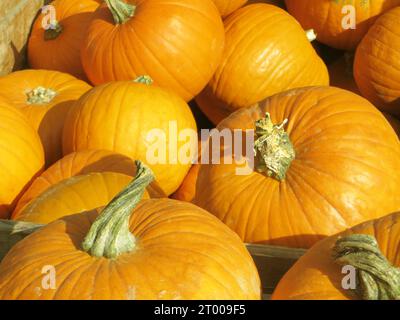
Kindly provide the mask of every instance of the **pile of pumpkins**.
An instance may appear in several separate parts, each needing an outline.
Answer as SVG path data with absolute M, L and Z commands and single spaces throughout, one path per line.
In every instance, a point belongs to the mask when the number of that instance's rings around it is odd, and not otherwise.
M 272 299 L 400 299 L 400 291 L 400 181 L 400 123 L 396 118 L 400 113 L 400 0 L 355 1 L 305 0 L 269 1 L 217 0 L 56 0 L 51 3 L 56 14 L 49 29 L 42 27 L 48 13 L 38 14 L 28 42 L 28 69 L 14 72 L 0 79 L 0 218 L 47 224 L 14 246 L 0 264 L 0 299 L 261 299 L 261 288 L 259 275 L 244 242 L 310 249 L 283 278 L 273 294 Z M 156 164 L 147 162 L 148 143 L 145 133 L 155 128 L 166 131 L 167 157 L 184 147 L 197 150 L 198 141 L 168 143 L 173 139 L 168 130 L 171 121 L 177 123 L 177 131 L 202 128 L 191 112 L 195 104 L 218 130 L 256 130 L 255 169 L 248 175 L 237 175 L 238 161 L 225 162 L 225 155 L 215 164 L 170 163 Z M 344 289 L 342 267 L 348 265 L 357 269 L 357 287 Z M 42 288 L 43 266 L 55 266 L 56 287 Z M 351 4 L 356 14 L 356 26 L 343 30 L 344 6 Z M 249 159 L 243 155 L 239 162 L 247 167 Z

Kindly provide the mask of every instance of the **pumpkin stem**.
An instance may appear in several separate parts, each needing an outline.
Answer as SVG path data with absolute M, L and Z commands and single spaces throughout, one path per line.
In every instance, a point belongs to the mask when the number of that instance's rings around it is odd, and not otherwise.
M 312 42 L 316 40 L 317 39 L 317 35 L 314 30 L 315 29 L 308 29 L 310 30 L 306 30 L 306 35 L 309 41 Z
M 105 0 L 105 1 L 113 16 L 115 24 L 123 24 L 128 21 L 131 17 L 133 17 L 135 13 L 136 7 L 135 5 L 129 4 L 121 0 Z
M 255 125 L 256 127 L 256 131 L 255 152 L 258 163 L 256 169 L 260 172 L 264 172 L 269 176 L 281 181 L 285 179 L 287 171 L 295 157 L 295 151 L 288 135 L 283 128 L 288 122 L 287 118 L 281 125 L 274 125 L 272 121 L 269 113 L 267 113 L 265 118 L 258 120 Z
M 140 76 L 134 80 L 135 83 L 139 83 L 148 85 L 152 85 L 154 81 L 153 80 L 150 76 L 146 75 L 142 75 L 144 76 Z
M 333 249 L 333 255 L 335 262 L 341 265 L 351 265 L 357 269 L 357 287 L 354 292 L 358 297 L 364 300 L 396 300 L 400 299 L 400 269 L 393 266 L 381 252 L 378 244 L 376 240 L 373 236 L 361 234 L 357 234 L 338 239 Z
M 27 103 L 30 104 L 46 104 L 51 102 L 57 94 L 57 92 L 52 89 L 39 86 L 39 87 L 36 88 L 26 93 L 27 95 Z
M 133 181 L 106 206 L 92 225 L 82 244 L 83 250 L 90 253 L 93 257 L 105 257 L 110 259 L 114 259 L 122 254 L 135 250 L 136 240 L 129 230 L 129 225 L 130 217 L 135 207 L 141 200 L 147 186 L 153 181 L 154 177 L 152 171 L 146 166 L 139 161 L 136 161 L 137 172 Z
M 45 30 L 44 35 L 44 39 L 47 41 L 56 39 L 62 32 L 64 30 L 59 22 L 55 21 L 51 26 L 49 29 Z

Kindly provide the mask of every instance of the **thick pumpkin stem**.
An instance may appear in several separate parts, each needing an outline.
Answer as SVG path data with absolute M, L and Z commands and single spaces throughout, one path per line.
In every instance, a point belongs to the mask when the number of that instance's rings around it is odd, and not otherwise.
M 26 93 L 27 95 L 27 103 L 30 104 L 46 104 L 51 102 L 57 94 L 57 92 L 56 91 L 49 88 L 45 88 L 40 86 Z
M 134 80 L 135 83 L 139 83 L 148 85 L 152 85 L 154 81 L 153 80 L 150 76 L 146 75 L 142 75 L 144 76 L 140 76 Z
M 105 1 L 113 16 L 115 24 L 123 24 L 129 20 L 130 18 L 134 16 L 136 8 L 136 6 L 127 3 L 122 0 L 105 0 Z
M 56 39 L 62 32 L 63 30 L 62 26 L 56 21 L 49 29 L 45 30 L 44 35 L 44 39 L 47 41 Z
M 83 250 L 90 253 L 93 257 L 105 257 L 111 259 L 115 259 L 121 254 L 130 252 L 135 250 L 136 240 L 129 230 L 129 225 L 130 217 L 135 207 L 141 200 L 147 186 L 153 181 L 154 177 L 152 172 L 147 166 L 143 165 L 140 161 L 136 161 L 137 171 L 134 180 L 107 205 L 92 225 L 82 244 Z
M 316 40 L 317 39 L 317 35 L 314 30 L 315 29 L 310 29 L 306 31 L 306 35 L 309 41 L 312 42 Z
M 286 173 L 295 157 L 295 151 L 288 135 L 283 128 L 288 122 L 287 118 L 281 125 L 274 125 L 272 121 L 269 113 L 267 113 L 265 118 L 258 120 L 255 125 L 256 127 L 256 131 L 255 152 L 257 159 L 257 165 L 256 169 L 260 172 L 264 172 L 269 176 L 281 181 L 285 179 Z
M 373 236 L 361 234 L 355 234 L 339 239 L 336 243 L 333 249 L 333 255 L 335 262 L 341 265 L 350 265 L 356 268 L 357 272 L 357 287 L 355 291 L 356 295 L 361 299 L 366 300 L 396 300 L 400 299 L 400 269 L 393 266 L 381 252 L 378 244 L 376 240 Z

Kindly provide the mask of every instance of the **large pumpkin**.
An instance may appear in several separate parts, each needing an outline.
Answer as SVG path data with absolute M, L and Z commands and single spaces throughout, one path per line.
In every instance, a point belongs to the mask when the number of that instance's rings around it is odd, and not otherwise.
M 18 215 L 22 208 L 33 199 L 37 197 L 49 188 L 62 181 L 78 175 L 83 175 L 94 172 L 114 172 L 132 176 L 136 173 L 136 168 L 133 160 L 128 157 L 111 151 L 103 150 L 83 150 L 78 152 L 74 152 L 64 157 L 55 163 L 35 179 L 19 200 L 12 216 Z
M 316 53 L 309 40 L 306 33 L 292 16 L 279 7 L 268 4 L 252 4 L 239 9 L 225 20 L 226 43 L 222 61 L 209 84 L 196 100 L 199 106 L 216 125 L 222 119 L 224 114 L 229 114 L 238 109 L 248 107 L 272 95 L 292 88 L 316 85 L 329 85 L 328 69 Z M 309 36 L 312 36 L 312 32 L 308 32 Z
M 24 190 L 28 185 L 40 172 L 44 166 L 44 154 L 40 139 L 37 133 L 29 124 L 24 116 L 16 109 L 0 100 L 0 175 L 0 218 L 7 218 Z
M 396 115 L 400 115 L 400 32 L 399 24 L 400 18 L 400 6 L 379 17 L 362 41 L 357 49 L 354 64 L 354 74 L 356 82 L 362 94 L 381 109 Z
M 98 216 L 97 210 L 64 218 L 48 225 L 24 239 L 12 248 L 0 264 L 0 299 L 91 299 L 95 300 L 106 299 L 134 300 L 147 299 L 159 300 L 168 299 L 260 299 L 260 281 L 254 262 L 239 238 L 220 221 L 205 211 L 191 204 L 168 199 L 156 199 L 140 201 L 145 188 L 152 179 L 151 172 L 139 164 L 139 170 L 135 180 L 108 205 Z M 55 286 L 43 290 L 42 270 L 43 266 L 54 266 L 56 270 Z
M 302 257 L 296 263 L 280 281 L 272 297 L 276 300 L 350 300 L 358 299 L 373 300 L 400 299 L 400 213 L 395 213 L 377 220 L 369 221 L 348 230 L 340 234 L 328 238 L 320 242 L 313 247 Z M 350 266 L 355 268 L 356 273 L 350 273 Z M 355 275 L 357 279 L 350 279 Z
M 22 221 L 45 224 L 56 220 L 65 216 L 81 212 L 88 211 L 104 206 L 108 203 L 122 190 L 127 186 L 133 177 L 127 175 L 113 172 L 95 172 L 69 178 L 51 186 L 32 200 L 17 213 L 12 215 L 12 219 Z M 144 198 L 149 198 L 147 191 Z
M 52 12 L 47 12 L 39 14 L 33 26 L 28 45 L 28 60 L 31 68 L 36 69 L 44 69 L 55 70 L 68 73 L 78 78 L 86 80 L 80 57 L 80 50 L 86 35 L 86 31 L 92 18 L 92 14 L 99 6 L 100 0 L 56 0 L 50 3 L 53 8 L 56 20 L 54 25 L 50 28 L 46 30 L 43 26 L 43 22 L 51 23 L 51 19 L 45 19 L 50 16 Z
M 22 70 L 0 78 L 0 100 L 4 100 L 21 110 L 27 118 L 29 122 L 38 132 L 45 150 L 46 166 L 50 165 L 62 157 L 62 132 L 66 116 L 72 104 L 83 94 L 91 88 L 88 84 L 70 75 L 54 71 L 38 70 Z
M 212 76 L 220 60 L 224 44 L 224 34 L 222 21 L 218 11 L 211 0 L 177 0 L 172 2 L 168 0 L 130 0 L 128 4 L 121 0 L 106 0 L 104 4 L 95 12 L 94 19 L 90 25 L 86 41 L 82 49 L 82 61 L 86 74 L 93 83 L 97 85 L 116 80 L 131 80 L 145 73 L 152 77 L 156 84 L 174 91 L 188 102 L 203 89 Z
M 180 133 L 188 129 L 195 134 L 197 132 L 195 120 L 188 105 L 178 96 L 154 85 L 132 82 L 115 82 L 96 87 L 85 95 L 73 106 L 65 124 L 63 145 L 65 154 L 86 149 L 102 149 L 115 151 L 150 164 L 156 176 L 157 182 L 164 194 L 168 196 L 177 190 L 190 168 L 193 159 L 179 159 L 179 153 L 197 148 L 197 138 L 178 141 Z M 165 158 L 160 154 L 164 152 Z M 151 151 L 153 146 L 156 150 Z M 157 157 L 156 152 L 160 158 L 152 158 Z M 161 143 L 160 148 L 156 147 Z
M 227 16 L 242 6 L 248 1 L 246 0 L 213 0 L 215 4 L 219 10 L 221 14 L 221 16 L 225 17 Z
M 366 100 L 355 94 L 334 87 L 312 87 L 292 90 L 273 96 L 258 106 L 238 111 L 219 124 L 218 130 L 256 130 L 256 143 L 246 142 L 246 149 L 256 148 L 255 166 L 250 165 L 255 154 L 241 151 L 230 164 L 221 157 L 221 164 L 201 166 L 197 183 L 197 191 L 194 203 L 214 214 L 239 234 L 244 241 L 249 242 L 307 248 L 319 240 L 362 222 L 382 216 L 400 209 L 400 146 L 398 138 L 382 114 Z M 285 119 L 289 120 L 285 131 Z M 252 137 L 251 131 L 245 134 Z M 245 165 L 239 162 L 246 160 Z
M 400 0 L 352 0 L 348 1 L 341 0 L 337 1 L 327 0 L 285 0 L 288 11 L 307 29 L 313 29 L 316 31 L 318 40 L 323 43 L 334 48 L 346 50 L 355 50 L 360 42 L 379 15 L 395 7 L 400 5 Z M 353 17 L 355 25 L 351 24 Z

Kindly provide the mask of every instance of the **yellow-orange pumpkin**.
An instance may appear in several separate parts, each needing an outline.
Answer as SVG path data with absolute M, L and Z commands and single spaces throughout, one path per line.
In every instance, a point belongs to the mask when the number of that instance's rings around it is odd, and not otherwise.
M 44 152 L 38 135 L 25 118 L 20 111 L 0 100 L 0 197 L 0 218 L 7 218 L 12 211 L 18 199 L 29 184 L 41 171 L 44 166 Z
M 400 19 L 400 6 L 381 16 L 371 28 L 358 47 L 356 53 L 354 63 L 354 76 L 359 89 L 363 96 L 369 100 L 382 110 L 395 115 L 400 115 L 400 31 L 398 27 Z
M 355 50 L 360 42 L 374 22 L 381 14 L 395 7 L 400 5 L 400 0 L 340 0 L 336 1 L 326 0 L 285 0 L 288 11 L 307 29 L 314 29 L 320 42 L 332 47 L 345 50 Z M 349 24 L 351 18 L 355 18 L 355 25 Z
M 225 17 L 232 13 L 239 8 L 246 4 L 247 0 L 213 0 L 219 10 L 221 14 L 221 16 Z
M 145 189 L 152 178 L 150 172 L 139 164 L 138 173 L 135 180 L 122 192 L 98 215 L 98 211 L 93 211 L 63 218 L 48 225 L 24 239 L 12 248 L 0 264 L 0 299 L 91 299 L 95 300 L 112 299 L 134 300 L 147 299 L 161 300 L 168 299 L 260 299 L 260 281 L 254 262 L 241 241 L 232 231 L 217 219 L 205 211 L 191 204 L 168 199 L 143 200 L 138 204 Z M 54 289 L 41 290 L 43 266 L 56 266 L 57 284 Z
M 64 130 L 63 145 L 65 154 L 86 149 L 102 149 L 114 151 L 149 164 L 156 175 L 156 180 L 163 193 L 168 196 L 177 190 L 190 168 L 193 159 L 189 158 L 180 160 L 179 155 L 197 147 L 197 136 L 189 141 L 184 139 L 180 141 L 178 136 L 183 130 L 188 129 L 196 135 L 197 130 L 194 118 L 188 105 L 177 95 L 154 85 L 132 82 L 114 82 L 96 87 L 78 100 L 72 108 L 66 121 Z M 165 143 L 158 147 L 164 138 Z M 177 131 L 175 137 L 174 127 Z
M 82 61 L 84 69 L 91 82 L 97 85 L 116 80 L 132 80 L 144 74 L 151 76 L 157 85 L 170 89 L 179 95 L 188 102 L 203 89 L 211 78 L 220 61 L 224 44 L 224 34 L 222 21 L 219 12 L 211 0 L 176 0 L 172 2 L 168 0 L 129 0 L 127 4 L 124 0 L 107 0 L 94 14 L 94 18 L 89 27 L 87 37 L 82 49 Z
M 66 116 L 73 103 L 92 87 L 70 75 L 56 71 L 38 70 L 24 70 L 15 72 L 0 78 L 0 100 L 3 100 L 21 110 L 27 118 L 29 122 L 38 132 L 45 150 L 46 166 L 50 165 L 62 157 L 62 132 Z
M 248 107 L 274 94 L 293 88 L 316 85 L 329 85 L 328 69 L 316 53 L 309 40 L 306 33 L 292 16 L 277 6 L 260 3 L 246 6 L 236 11 L 225 20 L 226 44 L 222 60 L 209 84 L 196 100 L 203 112 L 216 124 L 223 119 L 223 114 L 229 114 L 238 109 Z
M 214 214 L 239 234 L 244 241 L 249 242 L 307 248 L 319 240 L 362 222 L 382 216 L 400 209 L 400 146 L 398 138 L 382 114 L 365 99 L 350 92 L 332 87 L 313 87 L 292 90 L 273 96 L 258 106 L 237 111 L 219 124 L 218 129 L 257 130 L 255 167 L 250 164 L 255 155 L 240 153 L 232 164 L 227 164 L 221 156 L 221 164 L 201 165 L 197 183 L 197 191 L 194 203 Z M 238 175 L 237 169 L 242 167 L 250 169 L 246 175 Z M 240 160 L 246 160 L 246 164 L 235 164 Z M 272 122 L 264 115 L 269 112 Z M 283 126 L 288 118 L 286 133 Z
M 366 299 L 372 300 L 381 299 L 391 299 L 400 298 L 400 257 L 399 253 L 400 239 L 400 213 L 394 213 L 377 220 L 369 221 L 339 234 L 323 240 L 315 245 L 302 257 L 296 263 L 280 281 L 272 297 L 275 300 L 343 300 Z M 344 289 L 343 283 L 349 285 L 349 277 L 355 274 L 349 274 L 349 267 L 342 272 L 344 265 L 356 267 L 357 282 L 355 290 Z M 370 290 L 362 290 L 366 287 Z
M 53 8 L 56 20 L 56 24 L 52 25 L 52 28 L 44 29 L 43 22 L 51 23 L 50 17 L 51 11 L 44 12 L 38 15 L 32 29 L 28 44 L 28 61 L 31 68 L 36 69 L 42 69 L 55 70 L 68 73 L 80 79 L 86 80 L 86 76 L 83 70 L 80 57 L 80 50 L 86 35 L 86 31 L 91 21 L 93 12 L 98 8 L 101 0 L 56 0 L 49 3 Z

